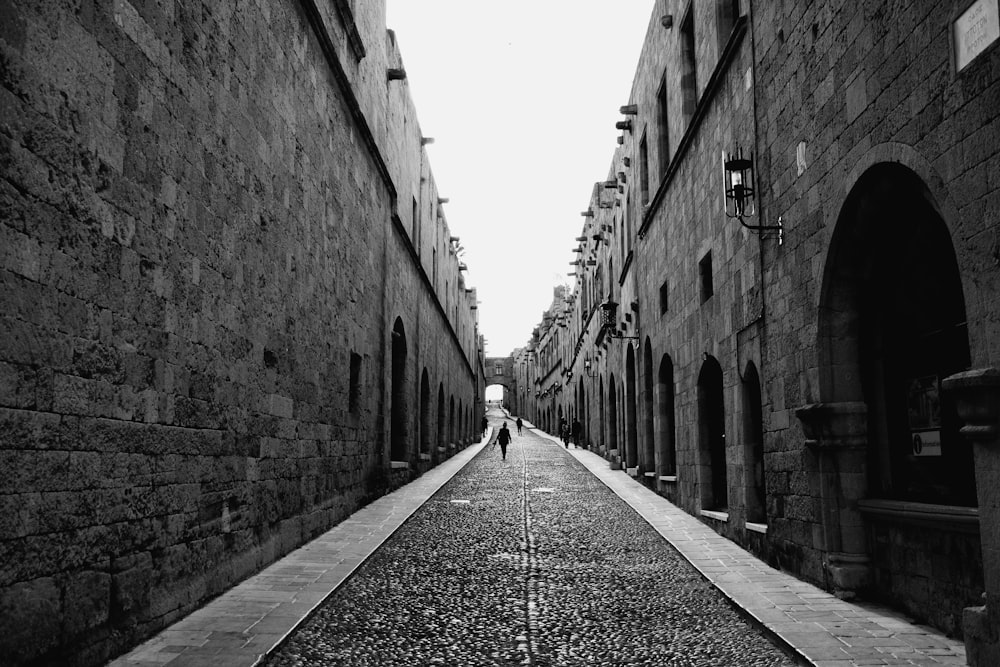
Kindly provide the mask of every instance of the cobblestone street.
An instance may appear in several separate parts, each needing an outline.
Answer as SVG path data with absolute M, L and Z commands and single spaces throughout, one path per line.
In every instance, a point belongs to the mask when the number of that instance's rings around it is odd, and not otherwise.
M 405 523 L 272 657 L 268 665 L 598 665 L 791 665 L 793 661 L 742 620 L 718 592 L 643 520 L 639 515 L 558 445 L 527 430 L 522 437 L 515 436 L 504 462 L 499 447 L 488 446 Z M 500 412 L 492 412 L 491 425 L 499 428 Z

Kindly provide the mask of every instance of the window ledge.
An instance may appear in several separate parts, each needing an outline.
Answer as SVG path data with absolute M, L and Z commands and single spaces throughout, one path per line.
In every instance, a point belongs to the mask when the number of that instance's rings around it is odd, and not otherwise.
M 868 517 L 916 526 L 928 527 L 955 532 L 979 533 L 980 527 L 979 509 L 975 507 L 954 506 L 885 499 L 866 499 L 858 501 L 858 510 Z
M 745 524 L 746 530 L 762 534 L 766 534 L 768 528 L 767 524 L 751 522 L 747 521 Z
M 423 461 L 430 461 L 432 457 L 429 453 L 421 453 L 419 458 Z
M 391 468 L 395 470 L 396 469 L 407 469 L 411 466 L 408 461 L 391 461 Z
M 677 475 L 665 475 L 658 477 L 660 481 L 671 483 L 677 483 Z
M 729 518 L 729 513 L 726 511 L 708 510 L 704 509 L 700 511 L 700 515 L 717 521 L 724 522 L 728 522 Z
M 643 472 L 644 476 L 650 478 L 655 478 L 658 476 L 657 473 L 653 472 Z

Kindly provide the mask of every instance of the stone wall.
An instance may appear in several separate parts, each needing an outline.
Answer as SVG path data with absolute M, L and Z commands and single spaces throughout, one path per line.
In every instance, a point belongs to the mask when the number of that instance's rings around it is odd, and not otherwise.
M 5 3 L 0 22 L 0 203 L 0 627 L 0 663 L 97 664 L 134 644 L 343 518 L 360 505 L 472 440 L 480 404 L 475 317 L 453 254 L 405 81 L 387 81 L 386 71 L 401 64 L 394 38 L 385 32 L 384 3 L 325 2 L 273 0 L 237 7 L 203 2 Z M 409 444 L 404 467 L 390 474 L 389 445 L 393 396 L 405 402 L 403 428 L 433 434 L 433 457 Z M 398 321 L 406 332 L 404 389 L 392 393 L 392 331 Z M 426 372 L 433 396 L 455 406 L 420 423 L 421 378 Z
M 661 3 L 654 7 L 629 100 L 594 99 L 594 103 L 622 105 L 621 135 L 607 175 L 594 185 L 581 235 L 582 254 L 570 307 L 573 313 L 557 361 L 523 371 L 525 381 L 559 368 L 567 391 L 537 402 L 529 391 L 526 415 L 574 410 L 575 396 L 587 396 L 588 430 L 609 459 L 764 559 L 843 596 L 862 594 L 890 602 L 949 632 L 961 634 L 961 609 L 976 602 L 989 560 L 977 555 L 979 533 L 995 532 L 995 520 L 983 526 L 967 492 L 960 502 L 909 499 L 903 487 L 885 493 L 887 437 L 878 430 L 879 400 L 861 391 L 865 366 L 861 346 L 859 302 L 889 287 L 865 281 L 860 265 L 897 267 L 897 286 L 915 239 L 939 251 L 950 236 L 956 273 L 966 317 L 954 327 L 968 334 L 970 368 L 997 366 L 1000 312 L 1000 220 L 997 216 L 1000 114 L 1000 48 L 995 44 L 961 71 L 954 70 L 952 24 L 970 2 L 739 2 L 741 17 L 731 17 L 732 2 Z M 783 230 L 749 231 L 723 212 L 723 156 L 739 147 L 756 158 L 756 215 L 745 222 Z M 857 226 L 857 187 L 867 187 L 873 168 L 910 185 L 893 191 L 909 225 L 869 217 Z M 721 367 L 722 418 L 703 419 L 699 378 L 714 361 Z M 610 299 L 619 305 L 613 338 L 583 304 Z M 724 455 L 714 457 L 704 438 L 721 424 L 725 433 Z M 887 529 L 880 515 L 920 522 L 921 530 Z M 932 237 L 916 233 L 924 218 L 944 221 Z M 710 252 L 712 295 L 707 297 L 702 269 Z M 978 483 L 992 489 L 998 482 L 980 465 Z M 726 472 L 724 490 L 714 490 L 720 461 Z M 691 87 L 690 53 L 694 56 L 697 86 Z M 605 277 L 601 293 L 592 292 L 600 270 Z M 950 547 L 970 558 L 943 558 Z M 919 614 L 932 598 L 938 609 Z M 671 433 L 676 464 L 670 460 Z

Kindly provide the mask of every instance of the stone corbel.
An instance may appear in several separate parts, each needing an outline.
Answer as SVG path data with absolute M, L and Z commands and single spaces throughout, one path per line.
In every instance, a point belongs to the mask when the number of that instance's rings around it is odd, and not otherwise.
M 808 447 L 821 450 L 834 449 L 863 449 L 867 447 L 867 405 L 862 402 L 840 402 L 838 403 L 819 403 L 807 405 L 796 409 L 795 413 L 802 425 L 806 439 L 805 443 Z

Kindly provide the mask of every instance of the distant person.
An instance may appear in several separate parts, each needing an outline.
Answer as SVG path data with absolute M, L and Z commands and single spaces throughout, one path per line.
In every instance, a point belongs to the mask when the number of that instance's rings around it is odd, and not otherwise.
M 504 422 L 498 434 L 496 442 L 500 444 L 503 461 L 506 457 L 507 447 L 511 440 L 511 435 L 507 427 L 507 423 Z
M 523 423 L 521 417 L 517 417 L 516 424 L 518 435 L 521 436 Z
M 484 438 L 488 427 L 488 421 L 485 415 L 482 417 L 481 424 L 481 430 Z
M 582 433 L 582 426 L 579 420 L 574 419 L 572 426 L 572 436 L 575 447 L 581 447 Z
M 568 449 L 568 446 L 570 434 L 570 430 L 568 425 L 565 419 L 561 417 L 559 428 L 559 436 L 562 440 L 566 448 Z

